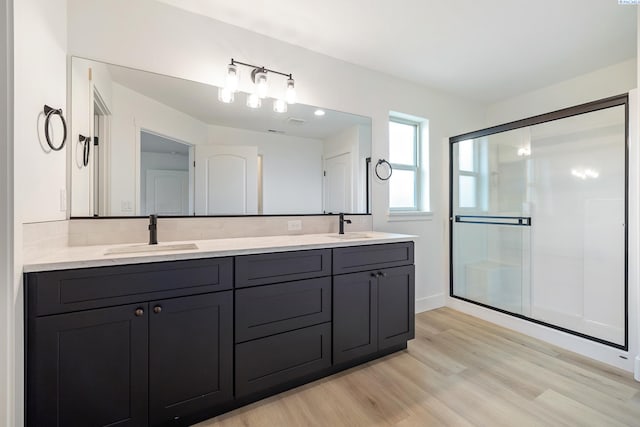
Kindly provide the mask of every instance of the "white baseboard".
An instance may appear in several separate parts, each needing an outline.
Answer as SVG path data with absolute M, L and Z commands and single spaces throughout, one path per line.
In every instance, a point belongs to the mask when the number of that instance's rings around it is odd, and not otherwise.
M 640 382 L 640 355 L 638 355 L 637 357 L 636 355 L 634 366 L 634 379 L 639 382 Z
M 416 314 L 445 306 L 445 296 L 442 292 L 441 294 L 431 295 L 433 296 L 424 297 L 416 299 L 415 304 L 415 310 Z
M 567 333 L 542 325 L 492 310 L 454 298 L 448 298 L 446 302 L 447 306 L 453 309 L 532 337 L 585 356 L 630 372 L 634 372 L 634 360 L 636 352 L 621 350 Z

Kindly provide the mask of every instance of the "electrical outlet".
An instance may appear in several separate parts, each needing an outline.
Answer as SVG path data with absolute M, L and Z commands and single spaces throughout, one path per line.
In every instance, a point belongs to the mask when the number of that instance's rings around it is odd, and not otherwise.
M 288 231 L 298 231 L 302 230 L 302 221 L 300 220 L 291 220 L 293 221 L 288 221 Z
M 62 212 L 66 212 L 67 208 L 67 200 L 66 189 L 62 188 L 64 189 L 60 189 L 60 211 Z
M 124 201 L 121 201 L 121 208 L 122 212 L 130 212 L 133 210 L 131 201 L 126 200 L 122 200 Z

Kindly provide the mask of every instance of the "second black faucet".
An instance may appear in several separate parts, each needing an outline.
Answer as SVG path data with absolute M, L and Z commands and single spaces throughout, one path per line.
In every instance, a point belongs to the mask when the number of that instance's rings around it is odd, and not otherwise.
M 149 245 L 154 245 L 158 244 L 157 235 L 157 215 L 153 214 L 149 216 L 149 227 L 148 225 L 149 233 Z
M 339 234 L 344 234 L 344 223 L 351 224 L 352 221 L 348 219 L 344 219 L 344 213 L 340 213 L 339 216 Z

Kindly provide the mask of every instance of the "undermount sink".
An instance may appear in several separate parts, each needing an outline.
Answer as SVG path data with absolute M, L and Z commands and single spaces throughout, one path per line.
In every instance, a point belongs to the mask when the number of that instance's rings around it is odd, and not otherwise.
M 329 237 L 344 240 L 367 239 L 373 237 L 370 235 L 365 233 L 355 232 L 346 232 L 348 233 L 340 234 L 330 234 Z
M 110 248 L 105 251 L 105 255 L 118 254 L 141 253 L 150 253 L 166 251 L 196 250 L 199 247 L 194 243 L 181 243 L 179 244 L 158 244 L 154 245 L 142 244 L 118 247 Z

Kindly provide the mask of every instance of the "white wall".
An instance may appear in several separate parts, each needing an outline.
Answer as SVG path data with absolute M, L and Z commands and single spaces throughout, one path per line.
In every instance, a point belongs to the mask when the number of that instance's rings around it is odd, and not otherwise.
M 416 295 L 420 300 L 419 310 L 444 304 L 445 258 L 447 251 L 445 235 L 447 215 L 446 190 L 443 185 L 447 164 L 440 162 L 449 136 L 480 128 L 484 123 L 484 112 L 480 105 L 383 74 L 350 64 L 216 21 L 149 0 L 131 2 L 124 0 L 98 1 L 69 0 L 69 50 L 72 54 L 211 84 L 223 85 L 225 66 L 232 57 L 246 62 L 264 64 L 274 69 L 287 71 L 295 75 L 299 102 L 372 117 L 372 161 L 388 157 L 388 116 L 390 111 L 397 111 L 430 119 L 431 185 L 433 214 L 428 220 L 407 222 L 388 222 L 386 214 L 388 203 L 387 183 L 374 180 L 372 184 L 373 229 L 419 235 L 416 246 Z M 249 82 L 245 79 L 239 88 L 247 92 Z
M 489 105 L 487 109 L 487 126 L 491 126 L 525 118 L 592 101 L 612 96 L 623 94 L 636 87 L 636 72 L 637 68 L 636 57 L 617 64 L 590 72 L 562 82 Z
M 629 232 L 631 236 L 636 236 L 634 239 L 629 241 L 629 280 L 636 282 L 635 295 L 632 292 L 629 296 L 630 305 L 633 305 L 635 300 L 636 312 L 636 316 L 629 319 L 629 324 L 632 332 L 635 323 L 636 352 L 634 367 L 634 378 L 640 382 L 640 273 L 638 270 L 640 267 L 640 238 L 637 237 L 640 232 L 640 199 L 638 196 L 640 178 L 639 174 L 640 170 L 640 149 L 630 150 L 629 159 L 630 165 L 636 165 L 637 167 L 631 169 L 629 179 L 631 184 L 635 186 L 636 192 L 632 193 L 635 197 L 631 197 L 629 204 L 630 208 L 629 216 L 630 226 Z M 640 112 L 637 88 L 633 98 L 632 107 L 630 111 L 630 120 L 638 124 Z M 638 125 L 629 129 L 634 131 L 629 133 L 629 139 L 630 147 L 640 147 L 640 130 Z M 637 48 L 637 61 L 640 61 L 640 8 L 637 8 L 637 22 L 636 26 L 637 38 L 636 44 Z M 640 87 L 640 65 L 636 65 L 636 85 Z
M 0 426 L 9 426 L 13 424 L 12 400 L 13 392 L 13 383 L 10 379 L 14 371 L 13 365 L 15 353 L 13 347 L 7 344 L 12 342 L 15 331 L 14 327 L 15 323 L 12 286 L 13 278 L 12 252 L 13 238 L 13 203 L 11 203 L 13 195 L 13 143 L 12 121 L 13 117 L 13 51 L 13 0 L 0 0 L 0 67 L 0 247 L 0 314 L 0 371 Z
M 112 85 L 113 114 L 111 122 L 110 157 L 119 160 L 110 162 L 110 215 L 122 216 L 139 215 L 141 211 L 139 203 L 140 176 L 136 172 L 140 168 L 135 166 L 140 163 L 140 130 L 147 130 L 165 137 L 194 145 L 206 143 L 207 139 L 207 125 L 182 112 L 178 111 L 116 83 Z M 123 209 L 127 203 L 131 206 L 132 210 Z
M 42 111 L 44 104 L 63 109 L 67 117 L 66 92 L 67 0 L 21 0 L 15 2 L 13 12 L 14 61 L 13 66 L 14 79 L 13 156 L 14 161 L 13 282 L 10 293 L 12 307 L 6 307 L 12 318 L 9 325 L 14 336 L 9 338 L 9 346 L 13 351 L 13 360 L 10 368 L 11 376 L 9 380 L 10 393 L 9 426 L 19 426 L 23 424 L 23 337 L 22 240 L 22 227 L 23 223 L 66 219 L 66 209 L 61 209 L 60 191 L 66 189 L 67 175 L 67 150 L 48 153 L 39 139 L 42 133 Z M 55 136 L 60 137 L 59 128 Z
M 504 123 L 592 101 L 633 91 L 631 111 L 630 116 L 631 134 L 635 135 L 636 128 L 638 121 L 635 91 L 637 75 L 636 58 L 615 65 L 594 71 L 554 85 L 498 102 L 487 107 L 487 126 Z M 639 307 L 636 296 L 638 292 L 637 268 L 638 262 L 634 257 L 638 240 L 637 215 L 638 183 L 632 178 L 638 174 L 638 146 L 631 138 L 630 151 L 630 201 L 629 246 L 630 250 L 629 279 L 630 304 L 629 311 L 629 328 L 630 350 L 626 352 L 587 340 L 524 321 L 454 299 L 448 297 L 447 305 L 485 319 L 536 337 L 585 355 L 628 370 L 633 369 L 633 360 L 638 351 L 638 327 L 637 322 Z
M 263 213 L 268 214 L 317 214 L 322 212 L 322 141 L 314 139 L 246 130 L 242 129 L 210 125 L 208 143 L 215 145 L 234 145 L 257 146 L 259 155 L 263 155 Z

